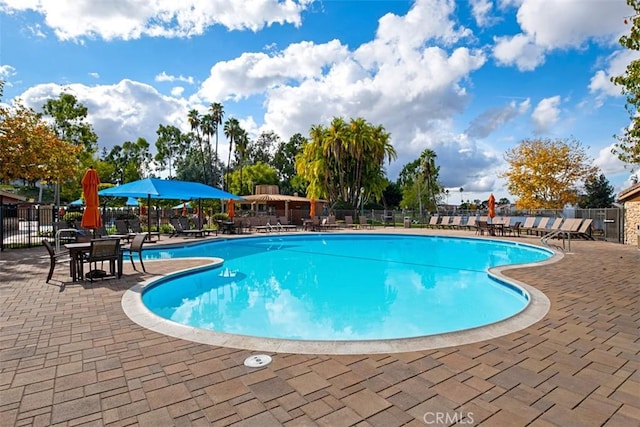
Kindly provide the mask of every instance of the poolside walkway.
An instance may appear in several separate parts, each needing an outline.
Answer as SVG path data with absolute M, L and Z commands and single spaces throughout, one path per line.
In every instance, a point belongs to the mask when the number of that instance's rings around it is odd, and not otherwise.
M 50 262 L 43 247 L 0 252 L 0 426 L 133 425 L 152 426 L 225 425 L 246 426 L 412 426 L 460 424 L 498 426 L 640 426 L 640 251 L 633 247 L 604 242 L 573 241 L 572 252 L 555 264 L 510 270 L 505 274 L 542 290 L 551 301 L 551 309 L 543 320 L 519 332 L 473 344 L 435 350 L 390 354 L 336 356 L 276 353 L 270 365 L 257 369 L 244 367 L 243 360 L 256 352 L 198 344 L 149 331 L 132 322 L 121 309 L 121 296 L 136 283 L 189 266 L 185 260 L 145 263 L 150 274 L 137 273 L 127 263 L 123 279 L 87 285 L 67 283 L 62 289 L 55 280 L 68 280 L 66 266 L 58 265 L 52 285 L 44 283 Z M 375 231 L 430 234 L 474 235 L 464 231 L 388 228 Z M 523 241 L 536 244 L 540 240 L 524 236 Z

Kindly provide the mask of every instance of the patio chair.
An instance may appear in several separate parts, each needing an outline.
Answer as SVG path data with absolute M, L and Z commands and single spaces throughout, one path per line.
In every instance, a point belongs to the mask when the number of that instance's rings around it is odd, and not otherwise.
M 453 229 L 459 229 L 461 226 L 461 221 L 462 217 L 460 216 L 455 216 L 451 219 L 453 220 L 447 225 L 448 228 Z
M 486 231 L 488 235 L 492 234 L 491 231 L 490 227 L 487 221 L 485 220 L 479 220 L 477 221 L 476 230 L 476 234 L 483 235 L 484 235 L 485 231 Z
M 46 283 L 50 281 L 54 272 L 55 267 L 58 262 L 70 262 L 71 258 L 68 251 L 56 251 L 49 241 L 45 239 L 41 241 L 49 253 L 50 261 L 50 268 L 47 276 Z
M 572 236 L 583 238 L 587 240 L 595 240 L 591 233 L 593 219 L 589 218 L 585 218 L 579 225 L 579 228 L 575 231 L 567 232 Z
M 521 230 L 521 226 L 522 222 L 517 220 L 513 226 L 509 225 L 505 225 L 503 229 L 503 233 L 506 235 L 511 235 L 520 237 Z
M 142 253 L 143 245 L 147 237 L 147 233 L 141 233 L 134 236 L 132 241 L 130 245 L 123 247 L 123 257 L 127 257 L 130 259 L 133 269 L 137 271 L 134 261 L 134 253 L 138 253 L 139 260 L 142 267 L 143 272 L 147 273 L 142 259 Z
M 92 239 L 89 253 L 85 260 L 81 261 L 89 264 L 89 271 L 84 277 L 86 282 L 87 279 L 92 282 L 99 278 L 104 279 L 108 277 L 121 277 L 120 262 L 121 258 L 120 243 L 119 239 Z M 106 273 L 102 268 L 105 261 L 109 263 L 109 273 Z M 99 261 L 101 265 L 101 269 L 96 268 Z M 81 264 L 81 275 L 83 268 Z

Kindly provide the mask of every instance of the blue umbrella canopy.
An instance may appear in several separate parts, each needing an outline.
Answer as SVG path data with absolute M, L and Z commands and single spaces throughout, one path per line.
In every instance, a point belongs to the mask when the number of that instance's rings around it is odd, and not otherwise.
M 69 203 L 70 206 L 82 206 L 84 205 L 84 201 L 82 199 L 78 199 Z
M 174 206 L 170 209 L 183 209 L 184 205 L 185 205 L 184 203 L 180 203 L 180 204 Z M 187 202 L 186 205 L 187 209 L 189 209 L 193 208 L 192 204 L 189 202 Z
M 102 196 L 131 197 L 161 198 L 168 199 L 192 200 L 199 199 L 224 199 L 243 200 L 238 196 L 210 186 L 200 183 L 184 181 L 166 180 L 155 178 L 147 178 L 140 180 L 102 190 L 98 194 Z
M 126 202 L 125 205 L 128 206 L 138 206 L 139 204 L 136 198 L 130 197 L 128 197 Z

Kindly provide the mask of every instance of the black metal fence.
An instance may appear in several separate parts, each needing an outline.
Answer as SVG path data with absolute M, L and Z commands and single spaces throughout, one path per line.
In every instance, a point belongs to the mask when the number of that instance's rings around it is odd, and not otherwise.
M 47 237 L 55 238 L 56 226 L 65 213 L 61 208 L 49 205 L 25 204 L 0 204 L 0 250 L 15 248 L 40 246 L 42 239 Z M 512 222 L 523 221 L 525 216 L 541 216 L 571 218 L 592 218 L 595 237 L 612 242 L 623 243 L 624 217 L 624 210 L 619 208 L 598 209 L 531 210 L 509 210 L 498 212 L 498 216 L 510 216 Z M 324 217 L 330 213 L 335 215 L 337 220 L 344 220 L 345 216 L 352 216 L 357 223 L 360 215 L 366 216 L 369 222 L 375 225 L 391 227 L 404 225 L 408 220 L 412 227 L 420 227 L 428 224 L 431 214 L 405 210 L 365 210 L 361 211 L 347 210 L 336 211 L 321 211 L 316 214 Z M 124 215 L 139 216 L 143 227 L 147 226 L 147 218 L 150 218 L 152 229 L 161 230 L 169 224 L 171 216 L 176 214 L 174 210 L 152 208 L 150 215 L 137 209 L 103 208 L 103 223 L 107 229 L 113 227 L 116 220 Z M 309 217 L 309 209 L 291 209 L 286 212 L 278 210 L 267 212 L 281 217 L 286 215 L 291 224 L 302 224 L 302 220 Z M 458 215 L 463 217 L 462 224 L 471 216 L 486 215 L 486 211 L 466 211 L 457 210 L 448 212 L 439 212 L 440 215 Z M 250 214 L 256 215 L 252 212 L 237 212 L 237 216 Z M 210 222 L 213 211 L 207 214 Z

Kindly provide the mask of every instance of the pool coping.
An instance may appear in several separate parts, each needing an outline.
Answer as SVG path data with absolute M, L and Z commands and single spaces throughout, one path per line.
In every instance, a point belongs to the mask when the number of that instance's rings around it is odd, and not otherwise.
M 209 257 L 191 257 L 186 259 L 203 261 L 202 265 L 176 271 L 160 278 L 152 278 L 135 285 L 124 293 L 121 302 L 125 314 L 134 322 L 147 329 L 166 335 L 203 344 L 275 353 L 287 353 L 339 355 L 394 353 L 427 350 L 457 346 L 491 339 L 519 331 L 543 319 L 550 308 L 550 302 L 546 295 L 537 289 L 523 282 L 507 277 L 504 272 L 516 268 L 531 268 L 557 262 L 563 258 L 564 254 L 550 248 L 544 248 L 552 252 L 552 256 L 545 260 L 533 263 L 517 264 L 489 268 L 488 274 L 498 281 L 517 286 L 525 290 L 529 296 L 529 302 L 523 310 L 506 319 L 484 326 L 453 332 L 418 337 L 375 340 L 299 340 L 263 338 L 212 331 L 180 324 L 161 317 L 149 311 L 142 301 L 142 294 L 146 288 L 168 278 L 207 269 L 216 268 L 224 263 L 223 258 Z M 512 241 L 496 239 L 491 240 L 513 244 Z M 540 248 L 539 246 L 524 243 L 524 245 Z M 468 239 L 487 241 L 470 237 L 464 237 Z M 147 262 L 157 262 L 151 259 Z

